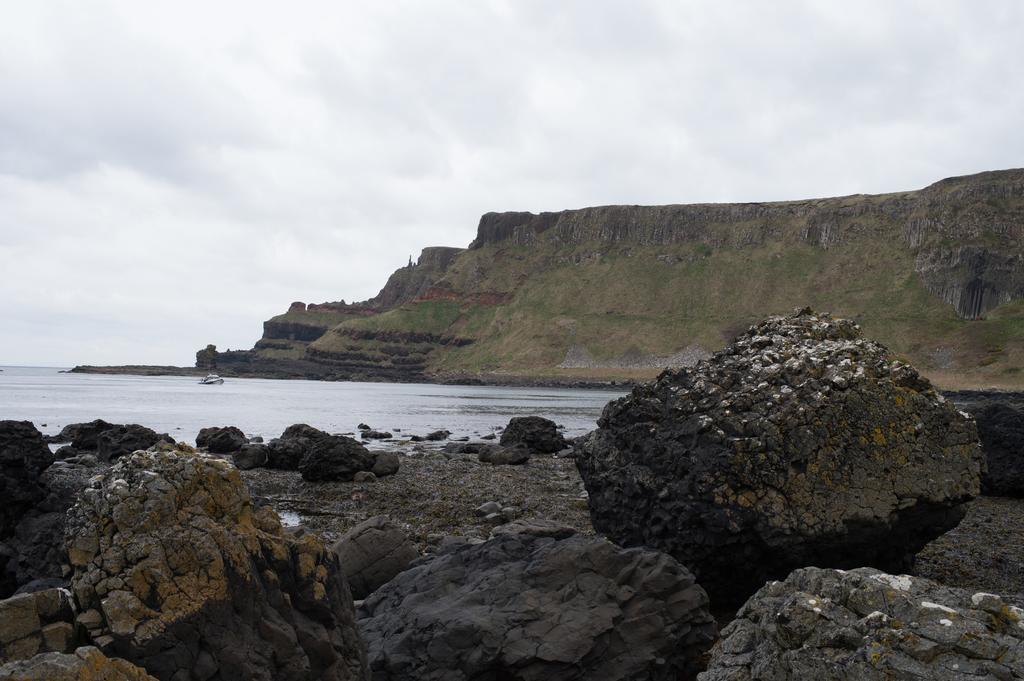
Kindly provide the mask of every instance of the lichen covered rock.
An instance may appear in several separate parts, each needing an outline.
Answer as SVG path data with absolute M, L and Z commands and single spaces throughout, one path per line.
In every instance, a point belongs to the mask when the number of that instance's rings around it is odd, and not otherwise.
M 1004 602 L 999 596 L 945 587 L 933 581 L 902 575 L 892 575 L 865 567 L 847 572 L 831 569 L 806 568 L 795 571 L 783 581 L 770 583 L 757 592 L 723 631 L 721 641 L 714 647 L 708 669 L 697 678 L 701 681 L 751 681 L 756 678 L 777 681 L 825 681 L 911 679 L 950 681 L 971 678 L 1000 679 L 1024 679 L 1024 611 Z
M 787 317 L 770 317 L 694 368 L 671 370 L 606 407 L 596 430 L 577 446 L 577 464 L 587 488 L 593 527 L 623 545 L 644 545 L 664 549 L 692 569 L 715 603 L 740 603 L 769 579 L 778 579 L 801 566 L 854 567 L 867 565 L 900 572 L 908 556 L 961 520 L 963 502 L 978 494 L 983 461 L 974 422 L 947 402 L 913 368 L 892 358 L 883 346 L 862 338 L 857 324 L 804 310 Z
M 237 469 L 221 459 L 181 451 L 147 451 L 127 455 L 85 490 L 68 515 L 68 554 L 73 567 L 72 590 L 83 612 L 78 619 L 89 630 L 92 640 L 163 679 L 351 679 L 362 678 L 365 666 L 362 648 L 354 627 L 351 597 L 334 555 L 312 536 L 297 538 L 285 533 L 271 508 L 255 508 Z
M 105 656 L 98 648 L 88 646 L 79 648 L 72 653 L 59 653 L 55 652 L 37 655 L 27 660 L 14 662 L 0 666 L 0 679 L 7 681 L 158 681 L 144 670 L 124 660 Z
M 404 571 L 367 598 L 359 609 L 359 626 L 367 643 L 373 681 L 464 681 L 484 679 L 511 681 L 572 681 L 665 680 L 692 677 L 715 636 L 715 624 L 707 610 L 707 597 L 687 569 L 666 554 L 646 549 L 624 549 L 594 536 L 573 535 L 559 539 L 530 533 L 504 534 L 481 544 L 452 542 L 437 555 Z

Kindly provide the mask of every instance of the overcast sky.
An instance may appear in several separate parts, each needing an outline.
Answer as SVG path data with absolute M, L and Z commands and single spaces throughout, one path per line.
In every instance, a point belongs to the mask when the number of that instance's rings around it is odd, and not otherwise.
M 552 210 L 601 204 L 773 200 L 919 188 L 943 177 L 1024 165 L 1024 3 L 1017 0 L 832 2 L 531 1 L 385 2 L 35 1 L 3 3 L 0 15 L 0 364 L 192 363 L 198 347 L 247 348 L 259 337 L 263 320 L 286 309 L 290 301 L 361 300 L 376 294 L 390 272 L 429 245 L 466 246 L 481 214 L 490 210 Z

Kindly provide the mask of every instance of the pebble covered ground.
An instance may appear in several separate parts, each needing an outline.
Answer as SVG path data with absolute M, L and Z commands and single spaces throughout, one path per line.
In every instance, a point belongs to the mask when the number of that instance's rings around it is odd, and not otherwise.
M 446 455 L 437 449 L 403 449 L 399 473 L 371 482 L 307 483 L 295 472 L 255 469 L 241 473 L 254 495 L 265 499 L 285 517 L 333 541 L 360 521 L 382 514 L 401 524 L 424 551 L 446 536 L 488 537 L 492 526 L 474 511 L 488 501 L 517 509 L 517 516 L 550 519 L 593 534 L 584 487 L 573 459 L 538 455 L 522 466 L 495 466 L 479 463 L 473 455 Z M 981 497 L 970 503 L 966 517 L 958 527 L 929 544 L 918 556 L 913 573 L 953 586 L 1002 594 L 1010 601 L 1024 607 L 1024 499 Z
M 967 515 L 957 527 L 930 543 L 916 558 L 914 574 L 949 585 L 977 591 L 983 591 L 1000 594 L 1009 602 L 1024 608 L 1024 499 L 997 497 L 980 497 L 970 502 Z
M 497 502 L 502 508 L 516 508 L 515 517 L 553 519 L 587 533 L 592 533 L 584 488 L 573 459 L 536 455 L 527 464 L 494 466 L 478 462 L 473 454 L 447 455 L 437 450 L 410 451 L 406 448 L 401 450 L 401 469 L 394 475 L 366 483 L 344 482 L 308 483 L 296 472 L 255 469 L 242 472 L 253 496 L 266 498 L 288 523 L 290 513 L 297 513 L 303 525 L 332 541 L 363 520 L 378 515 L 385 515 L 404 526 L 410 537 L 424 548 L 452 535 L 486 538 L 492 526 L 474 512 L 486 502 Z

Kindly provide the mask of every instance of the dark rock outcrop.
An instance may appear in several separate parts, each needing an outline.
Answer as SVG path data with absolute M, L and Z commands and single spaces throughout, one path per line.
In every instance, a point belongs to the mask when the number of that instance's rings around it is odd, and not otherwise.
M 45 437 L 46 441 L 50 443 L 70 443 L 78 449 L 96 450 L 96 437 L 102 432 L 116 426 L 101 419 L 97 419 L 91 422 L 65 425 L 57 435 Z M 78 442 L 77 446 L 72 443 Z
M 201 429 L 196 437 L 196 446 L 207 449 L 210 453 L 227 454 L 239 451 L 248 441 L 243 432 L 235 426 L 226 426 L 224 427 L 210 427 Z
M 0 540 L 11 535 L 23 515 L 45 498 L 45 489 L 38 483 L 41 473 L 51 465 L 54 459 L 41 434 L 30 421 L 0 420 L 0 503 Z
M 29 659 L 10 663 L 0 666 L 0 679 L 7 681 L 159 681 L 142 669 L 122 659 L 108 657 L 95 647 L 87 646 L 79 648 L 72 653 L 60 653 L 54 652 L 37 655 Z
M 50 442 L 70 442 L 72 447 L 81 451 L 95 451 L 98 446 L 98 438 L 100 434 L 119 425 L 107 422 L 101 419 L 97 419 L 89 422 L 66 425 L 59 434 L 51 438 Z
M 987 471 L 982 479 L 982 492 L 988 495 L 1024 497 L 1024 411 L 1005 404 L 996 402 L 987 404 L 972 412 L 976 422 L 980 439 L 987 463 Z
M 890 357 L 884 346 L 862 339 L 857 324 L 804 310 L 787 317 L 771 317 L 695 368 L 668 371 L 606 407 L 597 428 L 577 448 L 577 464 L 587 488 L 594 528 L 625 545 L 644 545 L 664 549 L 688 565 L 717 603 L 741 602 L 765 582 L 801 566 L 852 567 L 867 565 L 898 572 L 911 555 L 963 518 L 962 503 L 978 493 L 983 460 L 973 421 L 955 409 L 912 368 Z
M 371 471 L 375 463 L 375 456 L 356 440 L 343 436 L 328 436 L 314 442 L 308 452 L 300 462 L 298 468 L 304 480 L 311 481 L 331 481 L 338 480 L 347 481 L 352 480 L 355 474 L 362 471 Z
M 394 436 L 391 432 L 373 430 L 362 430 L 359 436 L 363 439 L 390 439 Z
M 782 681 L 862 679 L 866 681 L 896 679 L 922 679 L 952 681 L 971 678 L 1000 679 L 1024 679 L 1024 612 L 994 595 L 945 587 L 933 581 L 864 568 L 847 572 L 807 567 L 793 572 L 785 581 L 769 583 L 757 592 L 723 631 L 721 642 L 714 648 L 708 669 L 698 677 L 702 681 L 750 681 L 757 678 Z
M 302 423 L 292 425 L 285 429 L 281 436 L 268 442 L 268 454 L 267 467 L 280 470 L 298 470 L 300 462 L 310 451 L 315 443 L 323 439 L 331 437 L 329 433 Z
M 393 475 L 400 469 L 400 459 L 398 453 L 391 451 L 384 451 L 375 453 L 374 463 L 371 471 L 377 478 Z
M 150 428 L 136 424 L 116 425 L 99 433 L 96 439 L 96 454 L 99 461 L 108 462 L 135 451 L 148 449 L 159 442 L 175 443 L 172 437 L 166 434 L 158 434 Z
M 545 418 L 534 416 L 527 417 L 515 417 L 510 420 L 508 425 L 502 433 L 499 443 L 508 447 L 522 444 L 532 451 L 538 453 L 555 453 L 567 447 L 567 443 L 559 432 L 555 423 Z
M 269 460 L 270 447 L 263 444 L 255 443 L 253 444 L 245 444 L 233 455 L 232 459 L 235 466 L 241 470 L 249 470 L 266 466 Z
M 365 598 L 407 568 L 420 555 L 414 545 L 401 528 L 384 516 L 375 516 L 355 526 L 333 545 L 332 550 L 337 554 L 354 598 L 358 600 Z
M 79 620 L 97 645 L 141 666 L 159 679 L 349 680 L 365 678 L 364 652 L 354 625 L 351 597 L 335 556 L 312 536 L 294 537 L 284 532 L 275 513 L 268 507 L 255 508 L 236 468 L 217 458 L 183 452 L 153 451 L 128 454 L 85 490 L 69 514 L 68 551 L 73 570 L 72 590 L 82 611 Z
M 707 610 L 707 596 L 684 567 L 666 554 L 646 549 L 622 549 L 602 539 L 577 535 L 563 539 L 527 534 L 506 534 L 481 544 L 451 543 L 432 557 L 399 574 L 364 601 L 358 612 L 360 629 L 367 643 L 374 681 L 449 681 L 488 679 L 540 681 L 544 679 L 603 681 L 634 679 L 670 679 L 691 677 L 715 636 L 715 625 Z

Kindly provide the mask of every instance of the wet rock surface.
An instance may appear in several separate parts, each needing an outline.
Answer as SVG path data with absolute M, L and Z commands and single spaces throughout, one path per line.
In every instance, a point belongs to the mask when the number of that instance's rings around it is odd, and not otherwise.
M 794 571 L 785 581 L 770 583 L 757 592 L 722 632 L 722 639 L 714 648 L 708 670 L 699 676 L 700 681 L 748 681 L 754 679 L 792 680 L 911 679 L 958 680 L 967 678 L 1024 679 L 1024 612 L 993 594 L 946 587 L 929 580 L 901 575 L 891 575 L 867 567 L 846 572 L 828 569 L 807 568 Z
M 403 529 L 384 516 L 377 516 L 355 526 L 333 545 L 332 550 L 337 554 L 354 598 L 358 600 L 365 598 L 407 568 L 420 554 Z
M 335 679 L 361 679 L 365 669 L 362 649 L 354 627 L 351 597 L 335 556 L 312 536 L 294 537 L 284 532 L 275 513 L 269 507 L 255 508 L 236 468 L 221 460 L 183 451 L 151 451 L 127 455 L 88 487 L 69 514 L 67 533 L 69 558 L 73 569 L 71 589 L 82 612 L 77 619 L 104 652 L 112 650 L 160 679 Z
M 622 679 L 662 679 L 691 678 L 715 635 L 715 623 L 706 610 L 707 596 L 684 567 L 666 554 L 645 549 L 624 550 L 603 539 L 575 534 L 563 539 L 522 533 L 502 535 L 482 544 L 454 543 L 404 572 L 366 599 L 358 611 L 360 629 L 366 641 L 374 681 L 413 680 L 419 681 L 472 679 L 539 680 L 545 679 L 606 681 Z
M 211 453 L 225 454 L 236 452 L 249 442 L 244 434 L 239 428 L 231 426 L 211 427 L 201 429 L 196 437 L 196 446 L 207 449 Z
M 500 442 L 503 446 L 510 447 L 521 445 L 533 452 L 542 453 L 555 453 L 569 446 L 553 421 L 537 416 L 513 417 L 501 435 Z
M 741 602 L 764 583 L 805 565 L 852 567 L 870 565 L 899 572 L 912 554 L 961 520 L 962 503 L 979 493 L 982 459 L 974 423 L 934 390 L 914 369 L 891 358 L 883 346 L 863 339 L 856 324 L 803 310 L 789 316 L 769 318 L 693 369 L 671 370 L 606 407 L 597 429 L 577 446 L 577 464 L 590 494 L 590 510 L 595 529 L 625 545 L 646 545 L 667 550 L 690 567 L 716 603 Z

